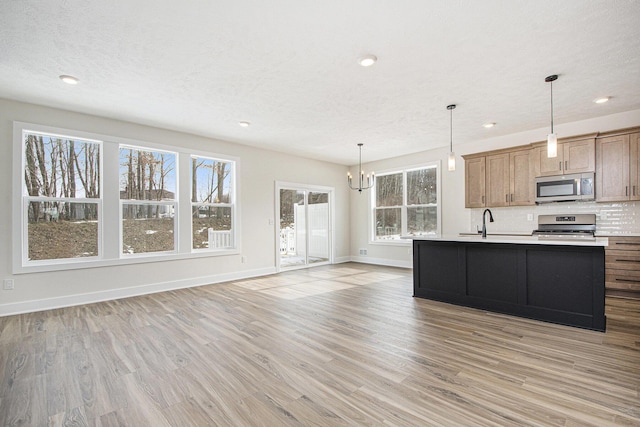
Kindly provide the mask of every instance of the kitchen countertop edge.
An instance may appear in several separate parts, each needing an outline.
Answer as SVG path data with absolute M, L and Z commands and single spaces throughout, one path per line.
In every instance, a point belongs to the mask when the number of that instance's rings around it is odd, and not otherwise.
M 539 239 L 535 236 L 494 235 L 490 235 L 484 238 L 478 235 L 443 235 L 441 236 L 401 236 L 402 239 L 418 240 L 463 242 L 472 243 L 497 243 L 520 244 L 554 245 L 575 246 L 608 246 L 608 237 L 598 237 L 594 240 L 566 239 Z

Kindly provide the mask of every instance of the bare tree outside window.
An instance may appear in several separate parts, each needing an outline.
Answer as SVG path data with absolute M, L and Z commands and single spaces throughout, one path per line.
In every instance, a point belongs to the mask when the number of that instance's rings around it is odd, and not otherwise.
M 232 198 L 233 175 L 234 167 L 233 162 L 210 158 L 191 156 L 191 191 L 192 213 L 192 249 L 205 249 L 228 248 L 234 247 L 233 228 L 233 210 L 234 202 Z
M 97 141 L 91 141 L 25 131 L 23 135 L 24 173 L 23 194 L 27 201 L 26 205 L 27 251 L 29 261 L 50 260 L 99 256 L 99 234 L 98 220 L 101 182 L 100 167 L 101 143 Z
M 438 234 L 438 170 L 436 166 L 430 166 L 421 168 L 385 174 L 376 175 L 375 191 L 374 220 L 375 225 L 374 234 L 374 240 L 397 240 L 403 235 L 417 235 Z
M 173 251 L 175 247 L 176 182 L 176 153 L 145 149 L 136 147 L 121 146 L 119 152 L 119 173 L 120 195 L 122 210 L 122 230 L 123 254 L 131 254 Z

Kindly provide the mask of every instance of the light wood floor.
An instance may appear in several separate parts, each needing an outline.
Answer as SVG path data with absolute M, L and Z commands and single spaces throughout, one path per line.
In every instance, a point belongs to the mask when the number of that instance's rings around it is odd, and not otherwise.
M 351 263 L 289 272 L 278 275 L 57 310 L 0 318 L 0 425 L 77 426 L 288 426 L 386 425 L 413 426 L 577 426 L 640 425 L 640 301 L 607 299 L 608 328 L 606 334 L 484 312 L 412 297 L 412 271 Z

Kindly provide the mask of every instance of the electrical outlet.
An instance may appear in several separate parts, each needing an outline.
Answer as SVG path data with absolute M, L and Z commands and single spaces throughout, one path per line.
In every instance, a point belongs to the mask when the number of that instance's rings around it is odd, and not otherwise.
M 6 290 L 13 290 L 14 288 L 14 280 L 12 279 L 4 279 L 3 282 L 3 289 Z
M 360 249 L 359 252 L 360 255 L 367 255 L 367 249 Z
M 528 215 L 527 213 L 527 221 L 533 221 L 533 214 L 529 213 Z

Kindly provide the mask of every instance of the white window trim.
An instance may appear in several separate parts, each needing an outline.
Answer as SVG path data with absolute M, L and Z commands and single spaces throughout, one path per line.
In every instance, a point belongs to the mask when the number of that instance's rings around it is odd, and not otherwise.
M 191 201 L 192 179 L 189 179 L 189 195 L 190 209 L 189 213 L 190 227 L 190 236 L 193 236 L 193 222 L 191 217 L 192 213 L 191 209 L 195 206 L 230 207 L 231 209 L 232 220 L 231 237 L 232 245 L 234 248 L 238 246 L 237 235 L 237 230 L 239 229 L 237 209 L 238 209 L 237 202 L 238 198 L 237 191 L 237 172 L 239 162 L 230 158 L 229 156 L 220 156 L 214 157 L 210 154 L 197 154 L 193 151 L 189 158 L 189 162 L 194 157 L 204 158 L 221 162 L 230 163 L 232 167 L 231 192 L 231 198 L 230 203 L 203 203 Z M 230 248 L 193 248 L 193 243 L 190 241 L 190 245 L 192 253 L 212 253 L 230 250 Z M 192 171 L 190 167 L 189 174 Z
M 440 238 L 442 227 L 442 198 L 441 161 L 438 160 L 430 162 L 397 168 L 392 168 L 379 171 L 376 171 L 376 177 L 393 174 L 402 173 L 403 177 L 403 204 L 401 207 L 401 216 L 403 220 L 402 227 L 401 236 L 406 236 L 406 222 L 407 216 L 406 207 L 406 174 L 411 171 L 433 167 L 436 167 L 437 191 L 437 198 L 438 202 L 436 207 L 437 213 L 437 229 L 436 236 Z M 396 246 L 410 246 L 413 241 L 409 238 L 382 240 L 376 240 L 375 219 L 375 209 L 376 187 L 374 186 L 369 193 L 369 213 L 368 218 L 369 234 L 369 244 L 373 245 Z
M 185 259 L 202 258 L 216 256 L 237 255 L 241 253 L 241 228 L 239 221 L 241 210 L 237 202 L 241 200 L 239 183 L 240 159 L 234 156 L 155 143 L 77 130 L 41 125 L 25 122 L 14 121 L 13 125 L 12 218 L 12 274 L 69 270 Z M 120 232 L 117 238 L 104 235 L 104 230 L 119 230 L 121 219 L 119 196 L 118 168 L 115 172 L 105 170 L 105 163 L 118 161 L 118 152 L 120 145 L 146 148 L 178 153 L 176 166 L 180 174 L 189 173 L 188 163 L 192 155 L 221 159 L 234 163 L 234 189 L 233 200 L 234 248 L 200 251 L 192 251 L 191 236 L 191 203 L 179 203 L 180 194 L 189 194 L 189 177 L 176 177 L 177 194 L 176 199 L 177 207 L 178 229 L 182 231 L 176 241 L 176 251 L 171 253 L 163 252 L 144 253 L 137 256 L 121 256 Z M 72 259 L 23 262 L 23 241 L 25 230 L 23 218 L 23 209 L 24 201 L 22 189 L 24 168 L 23 164 L 22 135 L 23 130 L 55 136 L 63 136 L 85 140 L 102 142 L 101 171 L 102 175 L 100 222 L 99 257 L 76 258 Z M 100 199 L 89 199 L 94 202 Z
M 179 209 L 179 205 L 180 190 L 179 192 L 180 174 L 179 159 L 180 155 L 178 151 L 146 146 L 126 144 L 118 144 L 118 159 L 120 159 L 120 149 L 129 149 L 143 151 L 151 151 L 169 154 L 175 154 L 176 186 L 173 200 L 147 200 L 125 199 L 120 199 L 120 185 L 118 182 L 119 216 L 119 258 L 141 258 L 156 255 L 170 255 L 178 253 L 181 232 L 179 225 L 180 216 Z M 163 251 L 133 253 L 131 254 L 122 252 L 124 243 L 123 238 L 123 206 L 127 204 L 154 205 L 174 205 L 174 235 L 173 250 Z M 118 169 L 118 181 L 120 177 L 119 167 Z M 121 162 L 118 161 L 118 167 Z

